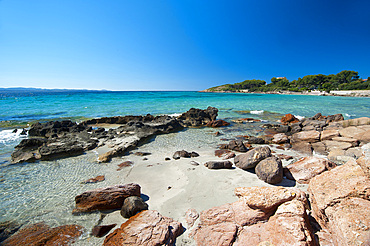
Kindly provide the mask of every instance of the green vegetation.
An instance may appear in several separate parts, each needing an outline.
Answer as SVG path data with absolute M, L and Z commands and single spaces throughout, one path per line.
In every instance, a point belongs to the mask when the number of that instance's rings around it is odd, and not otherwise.
M 270 83 L 267 84 L 266 81 L 260 80 L 245 80 L 245 81 L 233 84 L 227 84 L 210 88 L 206 91 L 217 92 L 241 92 L 245 91 L 252 92 L 286 91 L 293 91 L 298 92 L 316 90 L 322 91 L 341 90 L 370 90 L 370 77 L 366 80 L 361 79 L 356 71 L 345 70 L 335 75 L 325 75 L 321 74 L 315 75 L 308 75 L 296 80 L 290 81 L 284 77 L 272 78 Z

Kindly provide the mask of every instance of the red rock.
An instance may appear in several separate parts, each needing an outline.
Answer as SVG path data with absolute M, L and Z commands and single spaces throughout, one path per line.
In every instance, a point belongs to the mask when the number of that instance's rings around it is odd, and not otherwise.
M 98 237 L 102 237 L 106 235 L 110 230 L 114 228 L 117 224 L 109 224 L 111 225 L 106 225 L 94 226 L 92 230 L 92 235 Z
M 193 233 L 195 241 L 197 246 L 208 246 L 212 245 L 223 246 L 229 246 L 233 245 L 233 243 L 237 234 L 238 228 L 234 223 L 226 222 L 225 223 L 215 224 L 217 225 L 205 226 L 198 226 Z
M 201 212 L 200 217 L 201 225 L 204 226 L 214 225 L 226 222 L 230 222 L 240 226 L 252 225 L 260 221 L 266 220 L 268 218 L 269 214 L 260 209 L 253 209 L 248 206 L 244 201 L 241 200 L 236 202 L 227 204 L 209 209 Z
M 214 127 L 212 128 L 227 126 L 231 124 L 223 120 L 214 120 L 209 122 L 205 125 L 208 127 Z
M 42 222 L 40 223 L 29 225 L 22 228 L 16 233 L 4 241 L 3 241 L 1 245 L 6 246 L 34 245 L 68 245 L 74 242 L 75 239 L 80 236 L 83 232 L 83 227 L 76 225 L 66 225 L 53 228 L 49 226 Z
M 244 121 L 251 122 L 261 122 L 261 120 L 252 118 L 243 118 L 240 120 Z
M 239 187 L 235 189 L 235 195 L 239 197 L 239 199 L 243 201 L 251 208 L 256 209 L 260 209 L 266 212 L 272 211 L 278 207 L 282 203 L 296 199 L 304 203 L 304 204 L 308 204 L 307 199 L 305 193 L 297 188 L 272 187 Z
M 219 150 L 215 150 L 215 156 L 220 157 L 220 158 L 231 152 L 233 152 L 227 149 L 217 149 Z
M 140 196 L 141 194 L 140 189 L 142 188 L 137 184 L 131 183 L 124 185 L 118 185 L 101 188 L 85 192 L 75 197 L 76 207 L 73 211 L 73 213 L 84 212 L 89 212 L 99 210 L 122 209 L 121 208 L 125 199 L 130 196 Z
M 370 204 L 370 180 L 356 161 L 352 160 L 343 165 L 321 174 L 311 179 L 308 190 L 310 194 L 313 215 L 322 228 L 327 230 L 332 236 L 333 241 L 338 245 L 367 245 L 370 241 L 366 242 L 369 238 L 370 219 L 368 211 Z
M 278 208 L 274 216 L 273 216 L 265 223 L 259 223 L 249 226 L 244 227 L 238 234 L 238 237 L 233 245 L 237 246 L 252 245 L 308 245 L 316 245 L 310 226 L 307 215 L 305 211 L 305 207 L 303 203 L 297 200 L 294 200 L 281 204 Z
M 156 245 L 173 245 L 177 237 L 183 232 L 183 228 L 181 223 L 177 222 L 170 218 L 160 215 L 157 211 L 151 210 L 145 210 L 136 215 L 132 217 L 127 221 L 121 225 L 121 227 L 115 230 L 105 238 L 103 246 L 130 245 L 151 246 Z
M 121 170 L 125 167 L 129 167 L 133 165 L 134 163 L 130 161 L 127 161 L 123 162 L 117 165 L 119 168 L 116 170 L 119 171 Z
M 330 231 L 335 245 L 370 245 L 370 218 L 369 213 L 370 201 L 363 199 L 355 197 L 350 197 L 344 199 L 340 202 L 328 207 L 325 210 L 326 215 L 329 220 L 328 227 Z
M 322 158 L 314 157 L 304 157 L 297 161 L 287 166 L 286 165 L 286 170 L 285 174 L 288 179 L 296 180 L 299 183 L 304 184 L 308 184 L 311 178 L 327 170 L 331 170 L 332 168 L 336 167 L 336 164 L 332 162 Z
M 290 114 L 286 114 L 285 116 L 281 118 L 281 123 L 295 123 L 299 122 L 299 118 L 298 120 L 294 115 Z
M 101 176 L 96 176 L 95 178 L 91 178 L 82 182 L 83 183 L 94 183 L 101 182 L 105 180 L 105 176 L 103 175 L 99 175 Z

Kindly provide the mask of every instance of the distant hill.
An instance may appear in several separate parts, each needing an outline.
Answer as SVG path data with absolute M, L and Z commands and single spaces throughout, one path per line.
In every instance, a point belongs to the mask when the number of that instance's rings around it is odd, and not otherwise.
M 337 74 L 327 75 L 320 74 L 316 75 L 308 75 L 296 80 L 290 81 L 284 77 L 272 77 L 270 84 L 263 80 L 246 80 L 242 82 L 231 84 L 226 84 L 210 88 L 203 91 L 204 92 L 262 92 L 285 91 L 299 92 L 315 90 L 323 91 L 340 90 L 370 90 L 370 77 L 367 79 L 363 79 L 359 77 L 358 72 L 354 71 L 344 70 Z
M 51 89 L 31 88 L 18 87 L 14 87 L 12 88 L 0 88 L 0 97 L 12 97 L 23 96 L 44 95 L 49 95 L 65 93 L 73 94 L 85 92 L 105 92 L 108 90 L 97 90 L 77 89 Z

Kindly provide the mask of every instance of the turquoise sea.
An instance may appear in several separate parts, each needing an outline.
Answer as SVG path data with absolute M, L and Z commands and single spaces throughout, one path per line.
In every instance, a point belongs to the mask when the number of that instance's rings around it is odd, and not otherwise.
M 103 174 L 107 177 L 116 172 L 115 167 L 96 163 L 96 155 L 93 151 L 81 156 L 53 161 L 47 161 L 32 163 L 12 164 L 10 160 L 11 152 L 24 136 L 12 132 L 16 128 L 24 128 L 36 121 L 71 119 L 78 122 L 90 118 L 122 115 L 167 114 L 180 114 L 193 107 L 205 109 L 210 105 L 219 109 L 219 118 L 229 121 L 233 119 L 250 117 L 262 120 L 266 122 L 275 122 L 285 114 L 291 113 L 299 117 L 310 117 L 319 112 L 325 115 L 329 115 L 341 113 L 346 119 L 362 117 L 370 117 L 370 98 L 293 95 L 220 93 L 180 92 L 132 92 L 86 91 L 40 92 L 4 93 L 0 92 L 0 222 L 9 221 L 15 221 L 21 224 L 45 221 L 52 226 L 75 223 L 90 228 L 100 218 L 98 214 L 93 214 L 81 216 L 72 216 L 71 211 L 74 205 L 74 197 L 86 190 L 114 184 L 114 180 L 108 179 L 101 184 L 82 185 L 81 181 Z M 201 146 L 216 143 L 216 139 L 207 137 L 205 129 L 193 129 L 157 138 L 162 150 L 166 150 L 166 144 L 181 148 L 186 144 L 194 145 L 194 141 Z M 234 127 L 235 131 L 228 133 L 224 130 L 226 135 L 234 136 L 238 134 L 251 134 L 252 128 L 246 124 L 242 126 Z M 154 143 L 147 144 L 155 149 Z

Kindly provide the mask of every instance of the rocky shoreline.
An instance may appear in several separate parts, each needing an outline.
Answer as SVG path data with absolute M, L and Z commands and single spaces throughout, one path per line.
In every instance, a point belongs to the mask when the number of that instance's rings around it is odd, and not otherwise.
M 370 201 L 370 117 L 346 120 L 340 115 L 324 116 L 319 114 L 301 121 L 289 114 L 282 118 L 280 123 L 263 125 L 264 133 L 259 136 L 237 136 L 235 140 L 220 144 L 214 154 L 215 159 L 190 151 L 179 151 L 165 161 L 162 168 L 158 163 L 156 175 L 167 175 L 168 180 L 181 178 L 172 169 L 182 168 L 188 173 L 185 193 L 179 198 L 175 195 L 184 192 L 169 185 L 167 193 L 175 192 L 166 200 L 168 205 L 147 204 L 142 192 L 142 183 L 148 191 L 150 182 L 137 178 L 147 175 L 152 165 L 138 166 L 136 173 L 131 173 L 127 180 L 133 182 L 88 191 L 76 196 L 74 214 L 120 210 L 121 216 L 128 219 L 112 232 L 108 234 L 118 223 L 109 223 L 117 214 L 93 228 L 93 235 L 106 236 L 102 245 L 330 245 L 367 245 L 370 241 L 370 220 L 368 216 Z M 71 122 L 56 122 L 33 125 L 29 131 L 30 138 L 22 140 L 12 155 L 14 162 L 27 162 L 79 155 L 88 150 L 102 148 L 106 151 L 99 156 L 99 161 L 107 162 L 126 153 L 156 135 L 180 131 L 186 127 L 214 127 L 227 126 L 227 122 L 217 120 L 217 109 L 210 107 L 206 110 L 192 109 L 176 118 L 168 116 L 130 116 L 95 119 L 78 124 Z M 69 225 L 64 228 L 51 228 L 37 224 L 23 227 L 4 241 L 2 245 L 16 245 L 41 242 L 68 244 L 78 239 L 83 229 L 76 225 Z M 200 185 L 206 193 L 215 192 L 207 199 L 215 199 L 219 196 L 236 196 L 239 201 L 225 204 L 221 202 L 216 206 L 208 206 L 208 200 L 196 200 L 193 194 Z M 173 220 L 165 210 L 173 203 L 184 209 L 181 221 Z M 148 194 L 160 204 L 162 195 L 154 186 Z M 121 126 L 107 130 L 94 126 L 98 124 L 116 124 Z M 219 187 L 217 181 L 229 178 L 233 181 L 227 181 Z M 244 175 L 248 175 L 250 185 L 244 186 Z M 190 206 L 201 202 L 205 203 L 196 209 Z M 128 163 L 119 168 L 128 168 L 132 165 Z M 143 151 L 140 157 L 144 160 L 146 155 Z M 287 154 L 298 153 L 294 158 Z M 159 184 L 152 175 L 153 183 Z M 180 201 L 171 201 L 171 196 Z M 216 189 L 228 187 L 225 191 Z M 103 179 L 96 177 L 97 183 Z M 189 197 L 199 202 L 193 203 Z M 54 235 L 45 237 L 47 233 Z M 160 208 L 161 213 L 155 210 Z

